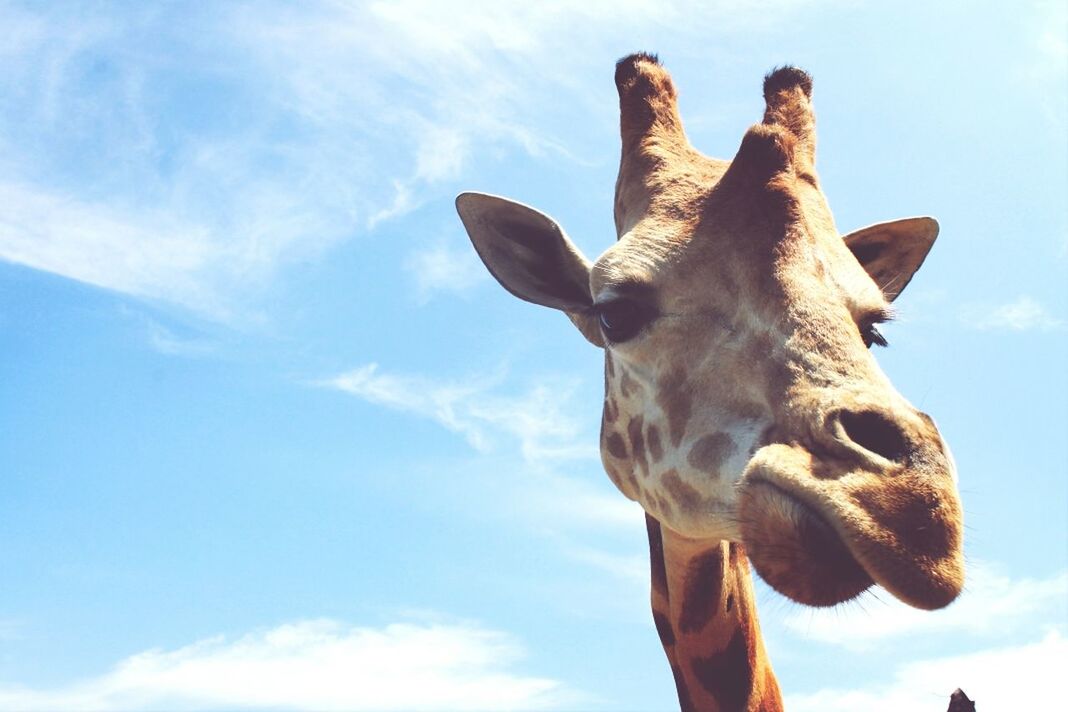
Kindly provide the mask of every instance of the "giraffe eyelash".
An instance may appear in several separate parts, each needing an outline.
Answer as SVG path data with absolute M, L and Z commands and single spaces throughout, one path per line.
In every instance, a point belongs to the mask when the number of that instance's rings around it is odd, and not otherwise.
M 861 331 L 862 337 L 866 346 L 870 349 L 872 345 L 877 345 L 881 347 L 887 347 L 889 344 L 887 340 L 876 327 L 875 324 L 871 324 Z
M 873 344 L 882 347 L 887 347 L 889 344 L 886 338 L 877 328 L 877 324 L 885 323 L 891 321 L 895 318 L 895 313 L 891 308 L 885 307 L 874 312 L 866 317 L 858 326 L 860 332 L 866 347 L 871 348 Z

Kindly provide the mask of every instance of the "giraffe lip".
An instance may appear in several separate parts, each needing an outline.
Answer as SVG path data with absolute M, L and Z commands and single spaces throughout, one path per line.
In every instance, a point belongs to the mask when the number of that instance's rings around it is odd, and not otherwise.
M 737 502 L 743 541 L 751 553 L 755 570 L 776 589 L 799 602 L 821 604 L 809 589 L 813 589 L 827 601 L 843 600 L 862 591 L 861 580 L 874 581 L 904 603 L 927 611 L 951 604 L 963 588 L 964 572 L 960 502 L 949 470 L 936 458 L 927 463 L 914 463 L 890 476 L 818 455 L 800 444 L 772 443 L 759 448 L 750 459 L 740 483 Z M 846 575 L 841 590 L 814 582 L 812 549 L 801 544 L 800 522 L 812 522 L 815 514 L 834 532 L 837 545 L 829 545 L 833 560 L 842 558 L 835 551 L 846 550 L 856 564 L 855 575 Z M 831 576 L 839 575 L 833 566 Z M 848 574 L 848 567 L 838 569 Z
M 784 595 L 800 603 L 815 606 L 832 606 L 855 597 L 875 583 L 874 578 L 854 555 L 847 541 L 826 518 L 796 495 L 772 482 L 756 479 L 747 482 L 741 504 L 742 538 L 753 567 L 767 583 Z

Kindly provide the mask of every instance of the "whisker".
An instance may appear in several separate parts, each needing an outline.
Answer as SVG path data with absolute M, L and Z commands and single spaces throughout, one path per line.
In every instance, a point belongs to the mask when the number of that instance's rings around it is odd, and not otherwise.
M 902 273 L 897 273 L 884 283 L 885 284 L 880 285 L 880 291 L 885 293 L 899 281 L 901 280 L 903 276 Z

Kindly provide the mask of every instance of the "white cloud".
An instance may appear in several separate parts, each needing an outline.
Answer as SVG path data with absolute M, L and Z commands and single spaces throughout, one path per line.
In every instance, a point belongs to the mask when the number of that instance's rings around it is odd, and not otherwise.
M 18 710 L 257 709 L 378 710 L 466 710 L 549 709 L 572 705 L 582 698 L 554 679 L 525 675 L 510 671 L 524 656 L 523 647 L 509 635 L 472 624 L 400 623 L 379 628 L 351 627 L 333 620 L 295 622 L 230 640 L 220 635 L 173 650 L 147 650 L 120 661 L 105 675 L 49 690 L 0 685 L 0 709 Z
M 1048 331 L 1061 328 L 1065 322 L 1051 314 L 1046 307 L 1030 296 L 1023 295 L 1012 301 L 983 311 L 973 307 L 965 310 L 964 319 L 972 327 L 980 330 L 1041 331 Z
M 420 302 L 426 302 L 434 293 L 444 292 L 462 294 L 468 292 L 476 285 L 486 279 L 488 274 L 472 248 L 466 242 L 461 249 L 452 248 L 444 244 L 438 244 L 409 254 L 405 266 L 415 282 L 416 295 Z
M 1068 39 L 1064 31 L 1068 23 L 1068 10 L 1062 2 L 1049 1 L 1037 4 L 1041 21 L 1038 25 L 1038 39 L 1037 44 L 1043 59 L 1050 63 L 1050 69 L 1059 73 L 1063 76 L 1068 68 Z
M 585 115 L 590 132 L 611 129 L 610 63 L 639 27 L 643 38 L 693 36 L 782 25 L 800 3 L 795 0 L 760 4 L 673 2 L 440 2 L 346 3 L 325 1 L 308 3 L 206 4 L 201 7 L 108 5 L 0 7 L 4 72 L 0 80 L 0 184 L 5 185 L 0 257 L 142 298 L 165 300 L 220 319 L 248 318 L 243 308 L 286 262 L 314 258 L 338 242 L 416 209 L 447 182 L 459 178 L 477 155 L 500 159 L 515 150 L 573 160 L 588 142 L 569 116 Z
M 786 695 L 786 708 L 794 712 L 902 712 L 944 712 L 954 689 L 959 687 L 975 702 L 978 710 L 1035 710 L 1056 708 L 1063 696 L 1057 684 L 1068 667 L 1068 642 L 1060 631 L 1050 631 L 1039 641 L 1022 645 L 991 648 L 963 655 L 920 660 L 898 667 L 891 679 L 876 681 L 861 689 L 828 688 L 809 694 Z
M 576 438 L 580 430 L 577 421 L 564 410 L 576 385 L 572 382 L 548 382 L 537 384 L 520 396 L 495 395 L 491 390 L 501 382 L 503 374 L 461 383 L 442 383 L 418 376 L 394 375 L 380 372 L 377 364 L 371 363 L 318 383 L 354 395 L 372 403 L 434 420 L 446 428 L 465 437 L 472 447 L 484 451 L 490 448 L 495 438 L 505 434 L 519 441 L 521 455 L 527 460 L 595 458 L 597 451 L 591 437 L 588 446 Z
M 195 275 L 219 258 L 219 245 L 213 243 L 200 225 L 176 223 L 162 213 L 135 215 L 112 209 L 105 205 L 88 203 L 36 190 L 30 186 L 0 182 L 0 256 L 7 260 L 43 270 L 59 273 L 77 280 L 143 297 L 155 297 L 183 302 L 195 308 L 205 306 L 214 300 L 210 289 Z
M 986 635 L 1012 632 L 1038 614 L 1056 613 L 1046 618 L 1063 618 L 1068 590 L 1068 570 L 1047 579 L 1011 579 L 989 564 L 974 562 L 969 566 L 965 590 L 956 602 L 944 609 L 932 612 L 914 609 L 885 594 L 877 598 L 868 594 L 856 602 L 829 609 L 801 609 L 784 621 L 787 628 L 800 637 L 857 649 L 871 648 L 887 640 L 927 635 L 963 634 Z
M 1025 73 L 1035 84 L 1040 96 L 1042 112 L 1054 131 L 1058 132 L 1062 142 L 1068 113 L 1068 94 L 1063 90 L 1068 76 L 1068 34 L 1065 30 L 1068 25 L 1068 5 L 1058 0 L 1047 0 L 1031 4 L 1028 23 L 1035 37 L 1033 52 L 1028 52 L 1022 60 L 1028 62 Z
M 523 521 L 543 536 L 554 537 L 564 551 L 574 553 L 573 558 L 634 580 L 639 568 L 630 554 L 609 553 L 573 544 L 571 537 L 577 535 L 588 543 L 593 535 L 644 532 L 644 517 L 640 507 L 610 486 L 601 467 L 595 432 L 586 432 L 572 413 L 574 383 L 549 377 L 519 395 L 500 395 L 504 372 L 456 383 L 439 382 L 422 376 L 385 374 L 372 363 L 323 381 L 316 385 L 335 388 L 374 404 L 434 421 L 460 436 L 485 456 L 495 449 L 504 450 L 498 457 L 514 459 L 505 478 L 496 464 L 489 465 L 488 482 L 471 483 L 470 489 L 494 496 L 494 504 L 480 507 L 483 511 L 502 512 L 510 522 Z M 569 473 L 560 475 L 555 466 L 566 461 Z M 449 478 L 480 476 L 469 472 Z M 461 468 L 481 473 L 482 467 Z M 609 546 L 617 548 L 621 542 L 613 541 Z M 625 551 L 634 550 L 628 541 Z M 440 479 L 439 467 L 434 480 Z

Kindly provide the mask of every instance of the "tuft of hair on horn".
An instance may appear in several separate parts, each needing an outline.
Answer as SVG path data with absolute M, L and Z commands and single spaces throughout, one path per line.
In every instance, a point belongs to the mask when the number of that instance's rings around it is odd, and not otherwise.
M 808 73 L 794 66 L 782 66 L 774 69 L 765 76 L 763 84 L 763 94 L 766 102 L 771 102 L 780 92 L 799 87 L 807 98 L 811 98 L 812 88 L 812 78 Z

